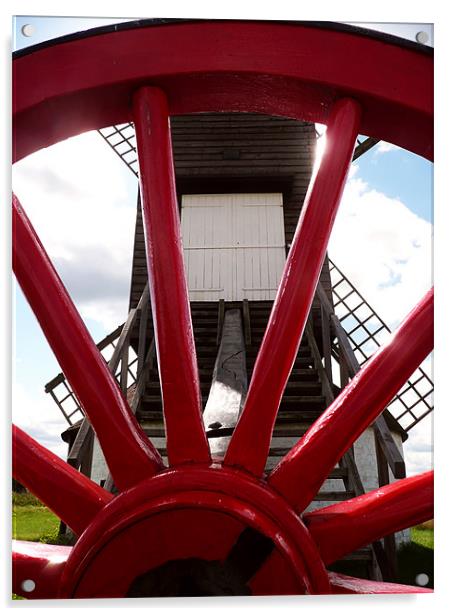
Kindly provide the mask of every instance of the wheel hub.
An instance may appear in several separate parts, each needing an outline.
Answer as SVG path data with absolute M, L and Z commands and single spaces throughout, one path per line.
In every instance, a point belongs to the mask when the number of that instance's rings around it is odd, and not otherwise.
M 299 594 L 328 592 L 329 582 L 322 560 L 304 524 L 280 496 L 262 483 L 254 480 L 239 471 L 211 468 L 190 467 L 166 471 L 117 496 L 99 515 L 79 539 L 67 563 L 60 589 L 60 597 L 86 597 L 177 596 L 266 594 Z M 250 563 L 247 559 L 249 554 L 255 560 Z
M 199 596 L 242 596 L 251 594 L 250 588 L 231 567 L 218 561 L 209 561 L 193 558 L 171 561 L 136 578 L 132 583 L 127 593 L 127 598 L 148 597 Z

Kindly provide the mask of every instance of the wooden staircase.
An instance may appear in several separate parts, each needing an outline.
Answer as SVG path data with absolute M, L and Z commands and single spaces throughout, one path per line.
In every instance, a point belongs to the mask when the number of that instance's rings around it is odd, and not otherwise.
M 326 399 L 323 394 L 321 380 L 313 351 L 306 332 L 302 339 L 296 359 L 281 402 L 271 444 L 270 454 L 267 461 L 266 472 L 270 472 L 279 461 L 289 452 L 291 448 L 326 408 Z M 248 377 L 250 380 L 256 357 L 265 331 L 273 302 L 249 302 L 249 308 L 251 336 L 251 344 L 247 345 L 246 352 Z M 345 484 L 348 477 L 348 471 L 344 468 L 336 468 L 331 473 L 329 479 L 336 483 L 335 489 L 322 490 L 316 497 L 316 501 L 340 501 L 354 496 L 354 492 L 345 489 Z
M 193 326 L 198 363 L 201 393 L 204 406 L 208 396 L 211 384 L 213 370 L 217 354 L 218 302 L 193 302 L 191 307 Z M 162 401 L 157 366 L 150 371 L 145 391 L 137 410 L 137 417 L 147 433 L 157 435 L 161 434 L 156 425 L 159 421 L 163 430 Z
M 166 442 L 159 380 L 148 291 L 146 286 L 136 308 L 132 308 L 117 340 L 109 365 L 117 377 L 132 409 L 146 433 L 152 440 L 166 462 Z M 333 394 L 326 384 L 326 374 L 310 317 L 281 402 L 274 430 L 265 472 L 270 472 L 323 412 L 332 399 Z M 222 336 L 225 312 L 240 309 L 243 330 L 243 349 L 246 355 L 246 379 L 250 382 L 255 362 L 266 328 L 272 305 L 271 301 L 245 302 L 191 302 L 191 311 L 202 398 L 204 409 L 212 387 L 212 379 Z M 352 452 L 348 452 L 336 467 L 332 470 L 307 510 L 317 509 L 364 493 Z M 344 560 L 351 561 L 352 569 L 341 571 L 371 578 L 379 577 L 374 549 L 381 552 L 382 546 L 374 544 L 347 556 Z M 80 428 L 74 424 L 68 459 L 75 468 L 82 468 L 84 455 L 88 450 L 89 424 L 85 418 Z M 223 429 L 206 429 L 209 439 L 230 436 L 233 431 L 234 423 Z M 106 489 L 115 489 L 109 476 L 105 484 Z M 138 366 L 131 380 L 130 365 Z M 54 381 L 65 380 L 60 374 Z
M 305 332 L 282 399 L 273 435 L 265 472 L 270 472 L 321 414 L 327 405 L 312 344 Z M 197 354 L 201 393 L 204 408 L 208 397 L 221 334 L 222 311 L 237 308 L 242 309 L 244 326 L 248 320 L 249 333 L 246 348 L 246 362 L 248 382 L 251 378 L 255 362 L 267 324 L 273 302 L 249 302 L 245 311 L 241 302 L 227 302 L 222 306 L 217 302 L 191 302 L 192 320 Z M 158 372 L 155 367 L 149 374 L 145 390 L 137 410 L 137 416 L 147 435 L 151 438 L 166 461 L 166 447 Z M 308 509 L 315 509 L 356 496 L 348 465 L 340 464 L 330 472 L 328 478 Z M 351 573 L 358 571 L 360 575 L 373 577 L 375 565 L 371 547 L 366 547 L 349 554 L 338 564 L 341 568 L 349 566 Z M 213 430 L 210 436 L 214 437 L 217 433 Z
M 304 335 L 279 410 L 266 469 L 268 473 L 285 456 L 300 437 L 320 415 L 325 409 L 326 403 L 317 366 L 307 335 Z M 197 355 L 203 408 L 207 401 L 211 385 L 214 366 L 218 350 L 219 306 L 218 302 L 191 302 L 191 310 Z M 149 372 L 145 389 L 136 412 L 139 422 L 150 437 L 157 440 L 156 444 L 161 454 L 166 457 L 161 395 L 157 366 Z M 272 302 L 249 302 L 249 315 L 251 339 L 246 348 L 246 361 L 248 381 L 250 381 L 255 361 L 266 327 L 272 304 Z M 346 487 L 348 483 L 348 469 L 337 467 L 331 473 L 327 487 L 321 490 L 315 500 L 316 504 L 340 501 L 355 496 L 354 492 Z M 241 307 L 240 303 L 226 302 L 224 309 Z

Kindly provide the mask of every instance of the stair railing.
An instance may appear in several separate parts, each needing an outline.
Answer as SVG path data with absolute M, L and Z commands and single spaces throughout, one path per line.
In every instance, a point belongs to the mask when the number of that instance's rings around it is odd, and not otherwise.
M 311 320 L 307 322 L 306 331 L 307 339 L 313 355 L 314 363 L 321 381 L 322 394 L 325 398 L 327 407 L 331 404 L 335 397 L 332 376 L 332 367 L 327 358 L 331 348 L 331 340 L 325 338 L 325 331 L 329 332 L 329 318 L 326 323 L 322 323 L 322 337 L 325 366 L 322 359 L 315 336 Z M 376 541 L 371 544 L 373 573 L 373 577 L 387 581 L 395 581 L 396 570 L 395 561 L 395 542 L 393 536 L 387 538 L 383 546 L 380 541 Z M 342 457 L 339 461 L 339 466 L 348 472 L 344 481 L 346 491 L 351 491 L 357 496 L 361 496 L 365 491 L 354 456 L 353 445 Z M 322 317 L 327 317 L 329 312 L 322 302 Z M 383 459 L 377 458 L 379 467 L 383 463 Z M 324 292 L 326 301 L 328 299 L 319 282 L 318 287 Z M 319 300 L 323 301 L 319 292 Z M 392 440 L 392 435 L 388 429 L 389 434 Z
M 111 338 L 115 333 L 117 340 L 112 356 L 108 362 L 109 371 L 118 379 L 121 390 L 126 397 L 133 413 L 135 414 L 144 391 L 147 375 L 152 368 L 155 352 L 155 344 L 153 338 L 146 353 L 146 336 L 150 314 L 149 288 L 147 283 L 137 306 L 131 309 L 126 322 L 106 338 L 112 344 Z M 83 416 L 82 422 L 75 438 L 69 451 L 67 460 L 70 465 L 82 471 L 88 467 L 86 461 L 91 454 L 93 435 L 93 430 L 87 417 Z M 51 393 L 61 410 L 61 406 L 53 392 L 53 388 L 63 382 L 75 401 L 79 411 L 84 414 L 74 394 L 68 385 L 62 373 L 46 385 L 46 391 Z M 137 356 L 129 361 L 130 353 L 130 341 L 132 333 L 138 322 L 139 329 L 138 348 Z M 97 347 L 101 349 L 105 348 L 106 344 L 104 340 Z
M 395 442 L 388 423 L 389 410 L 385 410 L 373 423 L 379 486 L 390 484 L 389 467 L 395 479 L 400 479 L 406 476 L 405 462 Z M 327 332 L 329 337 L 332 329 L 337 340 L 337 357 L 339 362 L 341 379 L 341 389 L 347 385 L 348 381 L 356 375 L 360 369 L 360 365 L 354 353 L 347 334 L 333 308 L 320 282 L 317 288 L 317 295 L 322 308 L 322 333 Z M 383 542 L 384 548 L 379 541 L 372 547 L 384 578 L 388 580 L 395 580 L 397 567 L 395 535 L 393 534 L 384 538 Z M 358 493 L 365 493 L 351 452 L 347 452 L 343 459 L 351 471 L 352 480 Z M 331 349 L 330 339 L 326 340 L 324 334 L 323 339 L 323 349 Z
M 326 322 L 326 328 L 329 332 L 331 326 L 338 342 L 338 357 L 343 381 L 340 386 L 345 386 L 346 382 L 357 374 L 360 369 L 359 363 L 354 353 L 346 332 L 337 316 L 335 314 L 332 306 L 321 284 L 319 284 L 317 290 L 317 295 L 321 303 Z M 387 409 L 375 420 L 373 425 L 376 438 L 395 479 L 403 478 L 406 476 L 405 465 L 403 458 L 395 442 L 387 422 Z M 331 348 L 330 342 L 327 347 Z
M 84 414 L 76 397 L 66 380 L 63 373 L 60 373 L 45 385 L 45 392 L 50 394 L 52 398 L 69 425 L 71 426 L 78 421 L 83 418 Z M 101 352 L 106 350 L 110 346 L 116 349 L 116 342 L 122 331 L 123 325 L 120 325 L 112 332 L 98 343 L 97 347 Z M 57 389 L 60 385 L 64 392 L 60 397 L 57 393 Z M 68 408 L 70 404 L 72 408 Z

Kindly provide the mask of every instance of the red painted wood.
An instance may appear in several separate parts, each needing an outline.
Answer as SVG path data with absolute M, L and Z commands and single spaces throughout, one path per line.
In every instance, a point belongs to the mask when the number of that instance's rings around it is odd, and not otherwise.
M 102 508 L 113 498 L 111 494 L 83 475 L 37 442 L 18 427 L 13 426 L 13 476 L 44 503 L 78 535 L 82 533 Z
M 300 512 L 309 504 L 332 468 L 360 435 L 379 415 L 419 365 L 431 351 L 433 347 L 433 289 L 431 289 L 420 302 L 407 316 L 385 345 L 381 346 L 355 377 L 277 466 L 272 472 L 268 482 L 277 490 Z
M 84 131 L 131 121 L 130 96 L 136 88 L 147 82 L 159 86 L 167 93 L 171 115 L 207 111 L 251 111 L 325 123 L 336 97 L 352 96 L 362 103 L 364 111 L 361 129 L 363 134 L 383 139 L 427 157 L 433 157 L 433 58 L 425 54 L 364 36 L 301 24 L 247 21 L 207 21 L 139 28 L 92 36 L 55 45 L 16 59 L 13 67 L 14 161 L 33 151 Z
M 116 485 L 119 490 L 127 489 L 139 481 L 150 476 L 163 467 L 160 456 L 144 433 L 130 410 L 117 382 L 110 372 L 105 361 L 91 337 L 17 198 L 13 195 L 13 268 L 18 281 L 64 373 L 92 424 L 100 443 Z
M 198 380 L 186 380 L 193 372 L 195 358 L 184 280 L 167 115 L 205 111 L 252 111 L 323 122 L 335 115 L 349 126 L 337 130 L 336 144 L 343 160 L 321 165 L 325 183 L 315 182 L 310 195 L 311 202 L 317 198 L 319 209 L 325 208 L 322 190 L 334 201 L 334 180 L 339 194 L 344 179 L 358 107 L 363 109 L 360 132 L 390 141 L 426 157 L 432 157 L 433 70 L 432 58 L 417 51 L 354 34 L 300 25 L 265 22 L 200 22 L 131 29 L 74 40 L 35 51 L 14 60 L 13 160 L 84 131 L 136 119 L 139 138 L 149 265 L 155 288 L 154 305 L 159 342 L 166 406 L 172 409 L 166 418 L 173 461 L 210 460 L 204 433 L 199 430 Z M 103 546 L 115 557 L 102 566 L 107 586 L 122 563 L 122 553 L 131 546 L 126 536 L 120 550 L 115 554 L 116 529 L 126 532 L 137 522 L 146 523 L 146 516 L 178 513 L 184 508 L 198 509 L 201 515 L 188 516 L 194 526 L 214 509 L 271 537 L 285 563 L 308 592 L 330 592 L 326 570 L 312 537 L 316 538 L 326 559 L 400 528 L 431 516 L 431 484 L 422 477 L 389 486 L 377 493 L 307 515 L 312 535 L 292 507 L 293 489 L 289 486 L 287 501 L 266 484 L 236 469 L 189 465 L 159 473 L 161 459 L 135 424 L 115 383 L 108 380 L 92 342 L 18 202 L 14 202 L 16 235 L 21 241 L 14 248 L 15 272 L 32 306 L 77 395 L 81 394 L 119 487 L 131 487 L 96 514 L 75 546 L 64 569 L 55 569 L 55 577 L 46 585 L 49 595 L 71 596 Z M 293 289 L 300 306 L 311 302 L 298 296 L 303 285 L 292 276 L 298 267 L 306 278 L 309 295 L 316 280 L 316 265 L 308 277 L 297 259 L 311 250 L 317 260 L 322 250 L 332 211 L 328 207 L 324 229 L 311 206 L 307 219 L 320 224 L 318 235 L 306 221 L 308 247 L 295 250 L 291 257 L 292 274 L 285 278 L 280 293 L 296 326 L 295 336 L 281 307 L 282 322 L 293 346 L 304 325 L 287 289 Z M 259 440 L 257 454 L 248 458 L 239 445 L 235 452 L 246 457 L 247 469 L 260 474 L 289 358 L 267 343 L 274 363 L 284 363 L 279 382 L 267 381 L 261 369 L 262 387 L 269 392 L 269 399 L 256 397 L 254 425 L 246 420 Z M 176 548 L 189 558 L 199 545 L 193 537 L 185 537 L 179 523 L 166 525 L 160 517 L 162 533 L 175 529 L 183 534 Z M 17 558 L 19 573 L 35 571 L 37 577 L 45 560 L 43 553 Z M 172 391 L 172 381 L 181 365 L 188 398 Z M 142 532 L 141 555 L 160 558 Z M 333 578 L 335 592 L 353 591 L 351 582 Z M 91 579 L 94 593 L 102 593 L 97 576 Z M 277 326 L 271 320 L 269 328 L 278 343 Z M 175 273 L 175 301 L 168 289 Z M 42 484 L 50 474 L 44 459 Z M 29 450 L 19 464 L 31 464 Z M 323 442 L 323 453 L 328 452 L 332 442 Z M 254 448 L 253 440 L 237 442 Z M 194 431 L 185 450 L 183 440 Z M 357 100 L 336 103 L 338 97 Z M 308 460 L 311 471 L 318 458 Z M 365 588 L 356 581 L 353 589 Z M 261 437 L 261 414 L 265 421 Z
M 401 530 L 431 519 L 433 515 L 433 470 L 410 478 L 397 481 L 358 497 L 306 514 L 304 520 L 316 543 L 326 565 L 334 562 L 347 554 L 376 540 Z
M 243 411 L 232 437 L 224 459 L 224 464 L 241 467 L 259 477 L 263 472 L 279 405 L 297 353 L 325 256 L 328 242 L 345 183 L 359 127 L 360 107 L 355 101 L 347 99 L 335 103 L 328 123 L 327 144 L 318 172 L 311 182 L 284 269 L 267 327 L 256 361 Z
M 73 547 L 13 540 L 12 545 L 12 592 L 29 599 L 51 599 L 56 598 L 61 575 Z M 36 584 L 33 592 L 25 592 L 21 584 L 26 580 L 31 580 Z
M 176 192 L 167 102 L 164 93 L 157 88 L 145 87 L 134 93 L 134 118 L 140 174 L 141 199 L 146 241 L 146 252 L 153 320 L 164 412 L 168 457 L 171 465 L 189 462 L 210 462 L 209 447 L 203 424 L 196 354 L 184 266 L 180 224 Z
M 426 588 L 400 584 L 378 581 L 361 579 L 333 572 L 328 572 L 333 594 L 406 594 L 429 593 L 434 592 L 430 589 Z
M 61 585 L 61 596 L 67 597 L 82 592 L 79 583 L 82 577 L 90 588 L 117 596 L 134 576 L 170 558 L 188 558 L 201 552 L 208 559 L 222 559 L 232 546 L 225 550 L 225 537 L 231 538 L 231 531 L 235 528 L 235 541 L 242 527 L 252 527 L 271 539 L 297 582 L 299 593 L 326 594 L 330 591 L 327 573 L 313 540 L 302 521 L 280 496 L 250 476 L 235 470 L 194 465 L 185 465 L 175 469 L 169 469 L 121 494 L 99 514 L 77 543 L 65 570 Z M 209 538 L 206 544 L 193 547 L 193 535 L 203 531 L 212 511 L 225 514 L 225 535 L 220 537 L 221 527 L 216 524 L 218 543 Z M 152 517 L 158 515 L 160 531 L 156 540 L 160 547 L 154 550 Z M 110 576 L 116 580 L 121 573 L 126 550 L 128 564 L 123 571 L 124 577 L 116 585 L 109 582 Z M 178 512 L 184 512 L 197 509 L 199 515 L 190 514 L 180 520 Z M 134 531 L 138 523 L 144 525 L 137 538 Z M 110 556 L 105 562 L 103 549 L 108 549 Z M 242 526 L 237 528 L 237 520 Z M 207 538 L 212 533 L 207 530 Z M 283 581 L 281 588 L 287 587 Z M 166 514 L 169 521 L 165 524 Z

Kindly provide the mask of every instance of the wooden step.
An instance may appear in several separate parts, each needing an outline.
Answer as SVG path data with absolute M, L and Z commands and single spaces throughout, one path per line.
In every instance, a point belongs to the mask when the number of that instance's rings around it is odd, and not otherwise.
M 297 389 L 307 387 L 316 387 L 321 389 L 321 383 L 317 373 L 314 369 L 310 369 L 311 374 L 303 378 L 300 378 L 296 376 L 290 377 L 286 385 L 285 393 L 289 394 L 296 393 Z
M 294 368 L 299 369 L 306 369 L 313 364 L 313 359 L 310 357 L 297 357 L 294 363 Z M 247 364 L 248 368 L 253 366 L 255 358 L 247 355 Z
M 305 409 L 314 410 L 322 408 L 325 406 L 325 396 L 303 395 L 292 396 L 284 395 L 280 405 L 280 411 L 290 410 Z M 160 395 L 151 395 L 145 394 L 142 399 L 145 404 L 161 404 L 161 400 Z M 202 397 L 203 405 L 207 401 L 207 397 Z
M 291 409 L 303 408 L 316 409 L 320 409 L 325 407 L 325 397 L 320 395 L 292 395 L 284 394 L 280 406 L 280 410 Z
M 311 357 L 311 350 L 309 346 L 301 346 L 297 354 L 297 358 L 306 357 Z M 256 347 L 249 349 L 246 350 L 246 353 L 247 357 L 254 358 L 257 356 L 259 349 Z
M 294 380 L 299 381 L 314 381 L 319 382 L 319 378 L 318 374 L 316 370 L 312 368 L 298 368 L 294 367 L 289 378 L 288 384 Z M 200 377 L 212 376 L 212 371 L 206 368 L 200 368 L 198 371 Z
M 276 425 L 273 432 L 273 437 L 301 437 L 306 431 L 311 422 L 288 422 L 284 424 Z M 161 415 L 154 420 L 147 417 L 147 413 L 143 413 L 143 417 L 140 417 L 145 434 L 151 438 L 153 437 L 160 438 L 165 437 L 165 431 Z M 137 417 L 140 413 L 140 410 L 137 414 Z
M 198 357 L 208 357 L 213 354 L 216 357 L 218 353 L 218 348 L 215 344 L 210 346 L 196 346 L 196 352 Z
M 364 547 L 353 552 L 347 555 L 340 560 L 336 562 L 347 561 L 372 561 L 372 550 L 368 547 Z
M 286 385 L 285 391 L 284 395 L 288 395 L 293 396 L 293 395 L 310 396 L 320 396 L 322 392 L 321 391 L 321 384 L 318 379 L 314 381 L 289 381 Z
M 300 409 L 291 411 L 278 411 L 277 425 L 274 434 L 281 436 L 296 436 L 301 435 L 298 427 L 294 427 L 294 424 L 306 424 L 311 425 L 321 415 L 321 411 L 315 410 Z M 141 421 L 162 421 L 162 405 L 159 397 L 158 401 L 154 401 L 141 404 L 137 412 L 137 418 Z
M 304 409 L 291 410 L 287 411 L 280 409 L 278 412 L 277 421 L 280 426 L 285 426 L 290 425 L 295 423 L 300 424 L 306 423 L 311 424 L 319 418 L 323 411 L 322 410 Z
M 197 321 L 212 320 L 217 319 L 218 315 L 218 309 L 214 310 L 198 310 L 191 313 L 192 321 Z
M 199 357 L 198 360 L 198 372 L 200 373 L 206 371 L 204 370 L 208 370 L 212 376 L 213 368 L 214 370 L 215 359 L 210 357 Z
M 341 502 L 353 498 L 356 494 L 352 491 L 347 491 L 321 491 L 314 497 L 313 501 L 324 501 Z
M 291 372 L 288 383 L 290 383 L 292 379 L 296 379 L 297 381 L 306 380 L 320 380 L 316 369 L 312 368 L 300 368 L 294 367 Z
M 151 383 L 148 383 L 145 389 L 144 396 L 158 397 L 160 398 L 161 393 L 160 384 L 155 382 Z M 200 381 L 200 388 L 203 398 L 207 398 L 210 391 L 211 385 L 211 380 L 204 381 Z
M 324 397 L 321 401 L 316 399 L 322 396 L 321 384 L 318 380 L 311 381 L 298 381 L 288 382 L 284 391 L 283 401 L 286 398 L 291 405 L 295 397 L 302 398 L 301 402 L 312 402 L 315 404 L 315 408 L 324 404 Z M 204 385 L 206 385 L 207 381 L 203 381 Z

